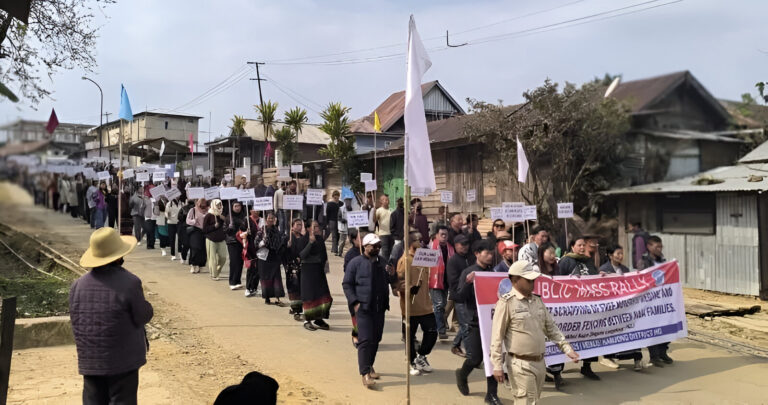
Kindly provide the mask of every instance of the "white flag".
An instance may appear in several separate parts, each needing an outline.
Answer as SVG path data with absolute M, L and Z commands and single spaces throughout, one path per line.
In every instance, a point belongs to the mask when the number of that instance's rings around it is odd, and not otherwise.
M 161 144 L 161 146 L 159 152 L 159 153 L 160 158 L 163 154 L 165 149 L 164 139 Z
M 405 124 L 405 156 L 407 167 L 407 180 L 413 192 L 428 194 L 436 190 L 434 171 L 426 122 L 421 85 L 423 74 L 431 67 L 431 62 L 417 31 L 413 15 L 411 15 L 409 23 L 409 35 L 408 46 L 404 120 Z
M 517 149 L 518 171 L 518 181 L 522 183 L 526 182 L 529 167 L 529 163 L 526 156 L 523 146 L 518 137 L 517 140 Z

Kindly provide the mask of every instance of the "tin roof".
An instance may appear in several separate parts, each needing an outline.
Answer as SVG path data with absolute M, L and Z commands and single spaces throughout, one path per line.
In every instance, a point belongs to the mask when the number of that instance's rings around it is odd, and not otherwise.
M 328 145 L 330 142 L 330 136 L 321 130 L 317 124 L 304 124 L 301 133 L 300 131 L 298 142 L 301 144 L 305 144 Z M 260 121 L 252 119 L 245 119 L 245 128 L 246 135 L 258 141 L 265 141 L 264 130 Z M 281 122 L 276 122 L 273 129 L 278 130 L 282 128 L 286 125 Z
M 740 159 L 738 163 L 768 163 L 768 141 L 766 141 Z

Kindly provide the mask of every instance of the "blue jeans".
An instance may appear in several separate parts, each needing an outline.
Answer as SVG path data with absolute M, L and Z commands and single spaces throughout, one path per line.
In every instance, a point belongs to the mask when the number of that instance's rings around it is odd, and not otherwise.
M 93 227 L 96 229 L 103 227 L 106 219 L 106 208 L 94 208 L 92 220 L 93 222 Z
M 468 333 L 468 318 L 466 314 L 466 304 L 459 302 L 455 302 L 455 310 L 459 325 L 459 330 L 455 337 L 453 341 L 453 347 L 460 347 L 463 341 L 465 340 Z
M 429 291 L 433 306 L 434 315 L 436 319 L 437 329 L 438 333 L 442 335 L 446 333 L 447 329 L 445 321 L 445 308 L 447 300 L 447 295 L 445 290 L 439 289 L 430 289 Z

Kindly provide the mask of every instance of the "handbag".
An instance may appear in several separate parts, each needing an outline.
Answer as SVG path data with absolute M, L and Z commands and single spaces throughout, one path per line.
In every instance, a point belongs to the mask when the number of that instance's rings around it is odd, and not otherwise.
M 257 254 L 256 254 L 258 259 L 265 261 L 266 261 L 269 254 L 269 249 L 265 247 L 262 247 L 258 249 Z

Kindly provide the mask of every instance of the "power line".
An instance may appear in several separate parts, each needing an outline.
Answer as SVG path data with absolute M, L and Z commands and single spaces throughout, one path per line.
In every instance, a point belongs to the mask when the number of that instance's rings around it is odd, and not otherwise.
M 267 83 L 271 84 L 278 90 L 305 108 L 319 115 L 320 112 L 313 108 L 309 106 L 296 97 L 291 94 L 285 89 L 281 86 L 273 79 L 264 75 L 268 79 Z M 322 109 L 322 106 L 309 99 L 294 92 L 298 96 L 299 96 L 316 105 Z
M 234 72 L 217 84 L 191 100 L 177 107 L 173 108 L 175 110 L 180 110 L 186 108 L 191 107 L 192 104 L 199 104 L 197 102 L 211 95 L 219 90 L 226 85 L 231 83 L 231 80 L 239 81 L 239 77 L 241 80 L 243 74 L 247 74 L 249 71 L 248 65 L 242 65 Z M 234 79 L 233 77 L 238 77 Z

